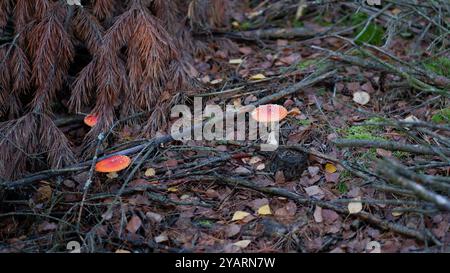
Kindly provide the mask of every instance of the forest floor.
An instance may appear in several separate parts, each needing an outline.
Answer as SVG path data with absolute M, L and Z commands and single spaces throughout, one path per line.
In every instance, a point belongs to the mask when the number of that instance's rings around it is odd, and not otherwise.
M 259 148 L 260 141 L 176 141 L 146 146 L 131 155 L 134 161 L 130 168 L 115 175 L 92 174 L 86 166 L 80 171 L 36 180 L 31 188 L 10 195 L 2 203 L 15 209 L 0 216 L 0 252 L 66 251 L 68 241 L 79 241 L 85 251 L 134 252 L 448 252 L 450 243 L 448 203 L 439 203 L 439 196 L 449 201 L 450 143 L 448 92 L 448 81 L 449 63 L 424 66 L 432 72 L 417 71 L 409 64 L 422 64 L 424 56 L 431 57 L 428 41 L 425 34 L 404 31 L 401 35 L 389 35 L 384 19 L 370 13 L 358 23 L 376 37 L 378 27 L 382 33 L 382 43 L 357 42 L 356 35 L 365 31 L 344 20 L 339 24 L 333 24 L 342 13 L 355 14 L 356 10 L 308 13 L 296 21 L 291 14 L 253 27 L 251 19 L 257 8 L 236 14 L 233 32 L 211 34 L 205 41 L 208 49 L 194 64 L 198 79 L 206 88 L 200 95 L 205 104 L 230 105 L 237 108 L 262 101 L 282 105 L 290 112 L 281 124 L 280 147 L 276 152 L 262 152 Z M 149 139 L 136 139 L 133 135 L 140 130 L 138 125 L 126 125 L 113 132 L 118 141 L 109 151 L 118 151 L 149 143 Z M 74 141 L 80 141 L 89 129 L 79 122 L 61 125 Z M 264 37 L 255 29 L 282 28 L 286 33 L 293 28 L 311 30 L 315 35 L 282 34 L 269 33 Z M 408 7 L 391 6 L 382 11 L 388 15 L 404 12 Z M 91 177 L 93 182 L 81 206 L 85 181 Z M 448 39 L 441 55 L 448 63 Z M 280 163 L 287 155 L 291 160 Z M 424 184 L 425 191 L 416 188 Z M 158 139 L 169 132 L 161 132 Z M 286 173 L 292 167 L 295 173 Z

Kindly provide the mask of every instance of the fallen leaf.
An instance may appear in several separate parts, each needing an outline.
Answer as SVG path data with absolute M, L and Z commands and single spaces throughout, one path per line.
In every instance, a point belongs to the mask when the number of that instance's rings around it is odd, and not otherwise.
M 253 165 L 254 164 L 258 163 L 262 161 L 262 158 L 257 156 L 254 156 L 249 160 L 249 164 Z
M 363 91 L 358 91 L 353 94 L 353 101 L 361 105 L 363 105 L 367 104 L 370 100 L 370 96 L 367 92 Z
M 403 216 L 403 212 L 399 211 L 395 211 L 395 210 L 391 212 L 392 216 L 397 217 L 401 216 L 402 214 Z
M 251 242 L 251 240 L 243 240 L 233 243 L 233 245 L 238 246 L 240 248 L 246 248 Z
M 67 4 L 70 5 L 75 5 L 82 6 L 81 4 L 81 0 L 67 0 Z
M 265 164 L 261 163 L 263 164 L 260 164 L 256 166 L 256 170 L 261 171 L 265 169 Z
M 378 148 L 377 147 L 376 152 L 377 154 L 384 157 L 390 157 L 392 156 L 392 152 L 384 149 Z
M 337 170 L 336 166 L 330 163 L 326 163 L 325 167 L 325 171 L 329 173 L 335 173 Z
M 127 225 L 126 228 L 129 232 L 134 234 L 140 228 L 142 224 L 142 222 L 141 220 L 138 216 L 134 215 L 130 220 Z
M 316 206 L 315 210 L 313 215 L 314 217 L 315 222 L 319 223 L 323 222 L 322 212 L 322 208 L 318 206 Z
M 144 215 L 146 215 L 146 217 L 152 220 L 157 223 L 160 223 L 162 221 L 163 217 L 159 214 L 152 212 L 148 212 Z
M 266 76 L 260 73 L 255 75 L 254 75 L 249 78 L 251 80 L 255 80 L 253 81 L 260 80 L 266 79 Z
M 337 183 L 339 180 L 340 173 L 334 172 L 336 173 L 327 173 L 329 172 L 325 173 L 325 178 L 326 182 L 333 183 Z
M 147 177 L 151 177 L 155 176 L 156 172 L 155 169 L 151 168 L 149 168 L 145 171 L 144 175 Z
M 233 64 L 238 65 L 243 63 L 243 60 L 241 59 L 230 59 L 229 62 L 229 64 Z
M 178 188 L 174 187 L 170 187 L 166 190 L 169 192 L 177 192 L 178 190 Z
M 319 167 L 315 166 L 310 166 L 309 168 L 308 166 L 308 171 L 311 177 L 313 177 L 319 173 L 320 169 Z
M 243 211 L 236 211 L 233 216 L 231 220 L 232 221 L 237 221 L 241 220 L 250 215 L 250 213 Z
M 362 209 L 362 203 L 360 202 L 350 202 L 348 205 L 348 209 L 350 214 L 354 214 L 359 213 Z M 357 197 L 352 200 L 359 201 L 361 200 L 361 197 Z
M 227 226 L 225 230 L 226 235 L 228 238 L 232 237 L 236 235 L 240 232 L 241 228 L 239 225 L 235 224 L 231 224 Z
M 258 210 L 257 213 L 260 215 L 271 215 L 272 213 L 270 208 L 269 205 L 263 205 L 265 206 L 261 206 Z
M 329 224 L 335 222 L 339 217 L 339 216 L 335 211 L 327 209 L 322 209 L 322 216 L 325 223 Z
M 281 184 L 285 183 L 285 177 L 283 171 L 277 171 L 275 174 L 275 183 L 277 184 Z
M 154 241 L 157 243 L 159 243 L 163 242 L 168 241 L 168 237 L 167 235 L 163 233 L 164 234 L 160 234 L 159 236 L 154 237 Z
M 212 85 L 215 85 L 220 83 L 224 80 L 222 79 L 217 79 L 210 81 L 211 86 Z
M 252 172 L 252 171 L 244 167 L 241 166 L 237 168 L 233 171 L 237 174 L 245 175 L 246 174 L 251 174 Z
M 114 252 L 117 253 L 132 253 L 130 251 L 121 249 L 118 249 Z
M 39 201 L 46 201 L 50 199 L 52 195 L 52 190 L 51 186 L 47 185 L 45 185 L 40 187 L 39 187 L 37 191 L 37 197 Z
M 313 186 L 305 188 L 305 190 L 308 196 L 313 197 L 313 196 L 318 199 L 322 199 L 324 197 L 324 193 L 320 188 L 319 186 Z

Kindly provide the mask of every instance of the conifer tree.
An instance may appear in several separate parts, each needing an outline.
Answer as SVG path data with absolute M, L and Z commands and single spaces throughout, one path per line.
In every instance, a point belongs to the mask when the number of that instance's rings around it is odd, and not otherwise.
M 98 122 L 87 135 L 84 142 L 90 152 L 97 136 L 102 132 L 106 132 L 119 119 L 141 112 L 148 112 L 148 118 L 141 121 L 145 134 L 150 135 L 165 127 L 170 107 L 187 93 L 196 91 L 190 68 L 192 55 L 196 50 L 196 42 L 192 39 L 191 31 L 222 27 L 226 24 L 226 0 L 194 0 L 190 1 L 176 0 L 92 0 L 88 1 L 66 0 L 1 0 L 0 5 L 0 179 L 11 179 L 46 167 L 59 168 L 74 162 L 79 155 L 75 154 L 69 140 L 54 123 L 54 110 L 62 108 L 71 113 L 89 113 L 98 116 Z M 64 98 L 69 98 L 66 104 Z

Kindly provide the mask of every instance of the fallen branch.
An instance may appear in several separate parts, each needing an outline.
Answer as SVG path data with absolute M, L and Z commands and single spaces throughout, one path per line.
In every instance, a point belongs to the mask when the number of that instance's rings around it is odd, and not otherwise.
M 430 148 L 425 146 L 419 145 L 402 144 L 396 142 L 384 141 L 362 140 L 337 139 L 332 141 L 336 146 L 341 147 L 352 147 L 375 148 L 381 148 L 386 150 L 407 152 L 416 154 L 431 155 L 440 155 L 437 150 L 446 156 L 450 156 L 450 149 L 438 147 L 431 146 Z
M 301 205 L 316 205 L 325 208 L 330 209 L 343 214 L 349 214 L 348 210 L 344 207 L 327 202 L 309 198 L 305 198 L 296 193 L 287 190 L 282 188 L 274 187 L 262 187 L 244 179 L 233 177 L 226 177 L 217 173 L 213 176 L 196 176 L 191 178 L 198 181 L 205 180 L 214 181 L 231 186 L 239 186 L 252 189 L 267 194 L 281 196 L 292 200 Z M 415 238 L 421 241 L 432 242 L 438 245 L 442 244 L 428 233 L 424 233 L 399 224 L 384 220 L 367 212 L 363 211 L 353 214 L 359 218 L 367 221 L 384 229 L 388 229 L 403 235 Z

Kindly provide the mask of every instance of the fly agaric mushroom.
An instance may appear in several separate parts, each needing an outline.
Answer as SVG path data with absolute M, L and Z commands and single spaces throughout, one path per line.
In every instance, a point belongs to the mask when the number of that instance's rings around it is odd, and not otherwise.
M 84 123 L 90 127 L 94 127 L 96 125 L 97 121 L 97 116 L 93 115 L 89 114 L 91 115 L 87 115 L 84 119 Z
M 122 155 L 115 155 L 100 161 L 96 164 L 95 169 L 97 172 L 108 173 L 117 172 L 122 170 L 126 168 L 130 165 L 131 161 L 131 160 L 128 156 Z
M 255 121 L 266 123 L 275 122 L 279 121 L 283 119 L 287 116 L 288 112 L 284 107 L 279 105 L 273 104 L 267 104 L 269 105 L 264 105 L 260 106 L 254 110 L 252 111 L 251 116 Z

